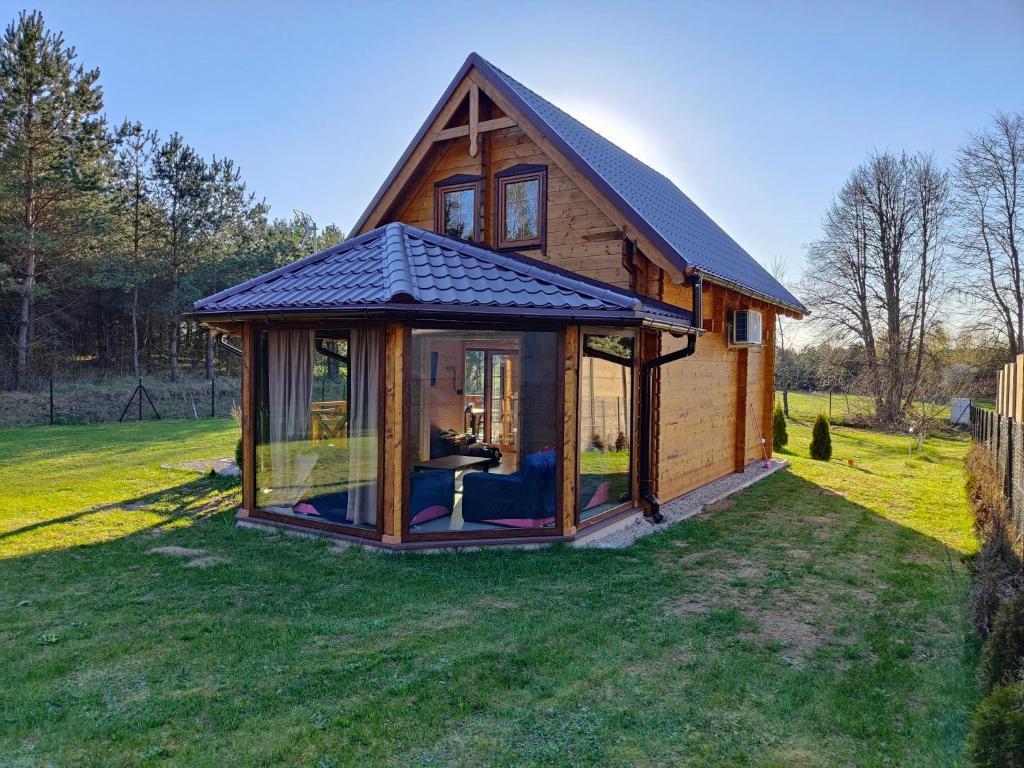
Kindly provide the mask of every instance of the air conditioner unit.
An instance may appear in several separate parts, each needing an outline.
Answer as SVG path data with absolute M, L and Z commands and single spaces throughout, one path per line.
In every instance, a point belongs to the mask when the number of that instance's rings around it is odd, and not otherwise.
M 735 310 L 733 314 L 729 337 L 730 346 L 753 347 L 760 346 L 762 342 L 762 332 L 761 313 L 753 310 Z

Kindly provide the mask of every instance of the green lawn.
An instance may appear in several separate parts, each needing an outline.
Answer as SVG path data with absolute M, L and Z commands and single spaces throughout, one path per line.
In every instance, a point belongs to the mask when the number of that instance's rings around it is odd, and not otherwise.
M 808 428 L 791 423 L 792 470 L 776 474 L 709 514 L 671 527 L 622 551 L 554 549 L 438 555 L 385 555 L 357 550 L 333 551 L 328 543 L 236 529 L 231 523 L 238 485 L 159 467 L 169 462 L 233 455 L 235 428 L 231 421 L 156 423 L 0 430 L 0 765 L 388 766 L 946 766 L 959 764 L 966 720 L 976 696 L 972 672 L 977 649 L 963 618 L 968 579 L 960 558 L 974 548 L 962 491 L 963 440 L 930 439 L 925 456 L 907 460 L 907 437 L 837 429 L 832 463 L 807 460 Z M 150 552 L 159 546 L 196 550 L 179 556 Z
M 838 393 L 832 393 L 831 406 L 828 392 L 789 392 L 789 416 L 795 420 L 811 422 L 819 413 L 830 414 L 831 421 L 837 424 L 870 422 L 874 413 L 874 404 L 872 399 L 867 396 Z M 950 415 L 949 404 L 938 411 L 937 417 L 948 423 Z M 776 396 L 776 402 L 782 404 L 782 395 L 779 391 Z

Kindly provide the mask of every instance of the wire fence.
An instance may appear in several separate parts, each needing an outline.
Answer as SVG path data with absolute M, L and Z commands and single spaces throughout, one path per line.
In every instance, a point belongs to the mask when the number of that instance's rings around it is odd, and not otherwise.
M 79 424 L 156 419 L 196 419 L 228 417 L 240 403 L 239 379 L 236 375 L 211 379 L 190 379 L 172 383 L 154 378 L 141 380 L 121 378 L 107 381 L 89 382 L 52 378 L 32 391 L 0 392 L 0 427 Z
M 974 440 L 985 447 L 1001 476 L 1016 540 L 1019 542 L 1024 534 L 1024 427 L 1019 419 L 975 406 L 971 406 L 971 427 Z

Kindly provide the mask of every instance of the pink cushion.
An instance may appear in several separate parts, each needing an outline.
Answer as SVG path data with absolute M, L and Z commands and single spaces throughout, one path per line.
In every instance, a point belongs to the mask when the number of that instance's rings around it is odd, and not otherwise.
M 584 508 L 584 510 L 588 510 L 592 508 L 608 502 L 609 501 L 610 481 L 605 481 L 600 484 L 591 498 Z
M 450 514 L 451 512 L 448 508 L 442 505 L 432 505 L 418 512 L 412 519 L 410 524 L 415 525 L 424 523 Z
M 524 518 L 490 519 L 481 522 L 496 524 L 508 527 L 519 528 L 539 528 L 554 523 L 555 517 L 549 517 L 547 518 L 530 519 Z
M 306 502 L 298 502 L 293 507 L 293 512 L 300 514 L 316 516 L 321 516 L 314 506 Z

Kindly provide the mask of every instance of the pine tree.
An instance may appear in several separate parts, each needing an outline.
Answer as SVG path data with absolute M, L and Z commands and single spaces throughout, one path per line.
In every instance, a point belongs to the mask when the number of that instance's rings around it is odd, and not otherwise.
M 830 461 L 832 454 L 832 447 L 829 422 L 826 415 L 822 412 L 815 420 L 812 431 L 812 440 L 810 446 L 810 454 L 812 458 L 824 461 Z
M 149 255 L 148 248 L 154 237 L 154 228 L 152 206 L 152 163 L 157 144 L 156 132 L 144 131 L 140 123 L 124 122 L 116 134 L 119 146 L 115 160 L 114 211 L 120 221 L 124 244 L 123 248 L 127 274 L 125 279 L 131 290 L 132 367 L 135 378 L 141 375 L 139 353 L 139 304 L 142 273 Z
M 772 434 L 773 442 L 773 450 L 780 451 L 788 442 L 787 422 L 782 405 L 776 404 L 773 415 L 773 430 Z
M 212 231 L 211 213 L 214 191 L 213 183 L 214 177 L 210 166 L 175 132 L 157 151 L 154 161 L 155 200 L 161 211 L 163 235 L 166 242 L 163 254 L 170 284 L 168 293 L 170 334 L 168 362 L 170 381 L 177 381 L 179 376 L 179 356 L 183 308 L 185 304 L 182 288 L 183 279 L 188 276 L 196 261 L 201 240 Z
M 7 27 L 0 45 L 0 192 L 4 209 L 14 211 L 17 216 L 2 222 L 3 238 L 14 245 L 18 261 L 20 304 L 17 325 L 14 388 L 25 388 L 30 368 L 35 298 L 42 260 L 60 247 L 61 241 L 80 233 L 91 217 L 82 215 L 89 196 L 98 192 L 100 180 L 99 165 L 108 148 L 106 125 L 102 115 L 102 93 L 98 85 L 99 69 L 87 70 L 77 63 L 75 48 L 64 46 L 63 35 L 47 30 L 41 12 L 23 12 Z

